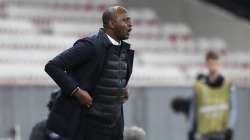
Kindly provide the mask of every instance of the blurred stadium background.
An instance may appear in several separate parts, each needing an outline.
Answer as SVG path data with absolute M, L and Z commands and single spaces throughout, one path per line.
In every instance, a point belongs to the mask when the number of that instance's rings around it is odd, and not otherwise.
M 215 50 L 219 52 L 222 58 L 223 70 L 226 76 L 234 81 L 237 86 L 239 112 L 235 140 L 248 140 L 250 136 L 250 112 L 248 108 L 250 104 L 250 28 L 247 11 L 248 2 L 240 4 L 244 6 L 243 10 L 237 11 L 239 4 L 234 4 L 229 5 L 232 0 L 220 0 L 216 2 L 207 0 L 207 2 L 196 0 L 126 0 L 122 1 L 116 0 L 0 0 L 0 140 L 11 140 L 14 134 L 18 140 L 28 140 L 32 128 L 37 122 L 46 118 L 48 113 L 46 106 L 51 92 L 57 88 L 53 82 L 44 71 L 44 66 L 47 61 L 62 51 L 72 46 L 73 42 L 80 38 L 95 32 L 101 27 L 101 13 L 107 6 L 119 4 L 127 7 L 134 24 L 131 37 L 128 41 L 136 51 L 133 74 L 130 83 L 130 100 L 125 106 L 126 126 L 136 125 L 142 127 L 147 133 L 146 140 L 185 140 L 188 125 L 184 116 L 174 114 L 170 107 L 171 100 L 177 96 L 189 96 L 192 92 L 192 85 L 197 74 L 204 71 L 203 57 L 207 50 Z M 212 6 L 218 2 L 220 6 Z M 226 2 L 229 6 L 222 4 Z

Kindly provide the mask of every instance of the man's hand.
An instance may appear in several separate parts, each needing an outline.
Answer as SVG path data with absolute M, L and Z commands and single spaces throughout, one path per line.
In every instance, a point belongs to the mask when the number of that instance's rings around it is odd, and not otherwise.
M 79 88 L 79 90 L 74 94 L 75 98 L 76 96 L 77 98 L 81 104 L 82 105 L 83 105 L 89 108 L 92 104 L 93 99 L 92 98 L 88 92 Z

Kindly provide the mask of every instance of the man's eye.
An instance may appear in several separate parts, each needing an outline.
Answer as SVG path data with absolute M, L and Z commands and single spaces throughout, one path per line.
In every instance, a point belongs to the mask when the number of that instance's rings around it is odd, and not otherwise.
M 128 18 L 126 19 L 124 19 L 124 21 L 129 22 L 131 20 Z

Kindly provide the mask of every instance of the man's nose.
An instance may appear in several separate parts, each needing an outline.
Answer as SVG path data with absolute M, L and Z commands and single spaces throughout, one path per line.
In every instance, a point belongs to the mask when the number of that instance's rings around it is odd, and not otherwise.
M 132 21 L 129 19 L 127 22 L 128 27 L 132 28 L 130 27 L 134 26 L 132 25 Z
M 129 21 L 128 24 L 129 28 L 133 28 L 131 27 L 133 26 L 131 21 Z

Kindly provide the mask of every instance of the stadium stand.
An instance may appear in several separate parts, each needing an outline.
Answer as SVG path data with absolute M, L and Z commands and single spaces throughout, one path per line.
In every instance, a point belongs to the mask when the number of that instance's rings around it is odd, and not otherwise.
M 101 13 L 108 5 L 115 4 L 116 0 L 107 0 L 104 2 L 100 0 L 75 0 L 71 1 L 65 0 L 0 0 L 0 58 L 0 65 L 1 69 L 0 78 L 0 84 L 50 84 L 52 83 L 43 70 L 45 63 L 54 56 L 72 45 L 75 40 L 93 33 L 102 26 L 100 19 Z M 148 85 L 163 86 L 170 85 L 189 86 L 198 72 L 203 71 L 203 57 L 206 51 L 211 49 L 216 50 L 221 53 L 225 74 L 243 86 L 250 86 L 250 76 L 249 72 L 250 66 L 250 62 L 249 51 L 243 51 L 235 52 L 228 49 L 224 40 L 219 38 L 194 37 L 191 28 L 184 23 L 178 23 L 164 22 L 160 21 L 155 11 L 150 8 L 144 8 L 138 9 L 132 8 L 128 10 L 133 20 L 133 29 L 130 40 L 128 40 L 136 51 L 135 68 L 132 78 L 132 85 Z

